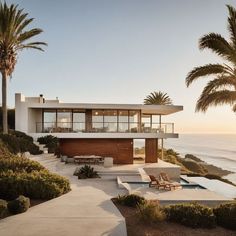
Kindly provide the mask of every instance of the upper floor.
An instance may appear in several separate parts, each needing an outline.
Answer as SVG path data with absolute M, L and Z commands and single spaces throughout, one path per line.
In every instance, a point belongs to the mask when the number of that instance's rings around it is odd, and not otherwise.
M 58 99 L 54 100 L 46 100 L 42 95 L 38 97 L 25 97 L 21 94 L 16 94 L 15 100 L 16 106 L 16 129 L 31 134 L 38 134 L 53 133 L 53 135 L 60 137 L 104 137 L 127 137 L 132 138 L 161 137 L 167 137 L 176 136 L 174 129 L 174 123 L 168 122 L 163 122 L 163 117 L 179 111 L 183 110 L 183 106 L 166 105 L 168 106 L 158 105 L 126 104 L 95 104 L 73 103 L 61 103 Z

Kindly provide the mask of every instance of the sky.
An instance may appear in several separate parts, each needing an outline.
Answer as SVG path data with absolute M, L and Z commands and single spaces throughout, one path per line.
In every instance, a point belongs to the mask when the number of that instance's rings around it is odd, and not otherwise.
M 220 33 L 228 39 L 227 26 L 227 11 L 226 4 L 230 4 L 236 7 L 236 0 L 140 0 L 39 0 L 7 0 L 7 3 L 16 3 L 34 18 L 32 26 L 41 28 L 45 31 L 35 39 L 47 42 L 48 46 L 43 53 L 35 50 L 27 50 L 20 52 L 17 65 L 8 86 L 8 105 L 14 108 L 14 94 L 19 92 L 27 96 L 37 96 L 41 94 L 50 99 L 58 97 L 62 102 L 103 103 L 142 103 L 145 96 L 154 91 L 164 91 L 172 98 L 174 105 L 184 105 L 184 111 L 163 118 L 163 122 L 174 122 L 176 131 L 182 133 L 236 133 L 236 115 L 229 106 L 211 108 L 205 113 L 195 113 L 195 104 L 203 88 L 210 78 L 199 79 L 190 88 L 186 88 L 185 81 L 187 73 L 195 67 L 209 63 L 222 62 L 218 56 L 209 51 L 200 51 L 198 47 L 198 41 L 201 36 L 210 32 Z

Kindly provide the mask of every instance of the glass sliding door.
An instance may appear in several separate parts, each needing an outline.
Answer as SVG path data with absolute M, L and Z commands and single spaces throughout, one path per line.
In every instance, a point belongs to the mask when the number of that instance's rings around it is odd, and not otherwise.
M 72 128 L 72 110 L 64 109 L 58 109 L 57 112 L 57 132 L 71 132 Z
M 103 132 L 104 130 L 104 125 L 103 121 L 104 123 L 103 116 L 103 110 L 93 110 L 92 113 L 92 132 Z
M 129 128 L 130 132 L 135 133 L 139 132 L 139 122 L 140 112 L 135 110 L 130 110 L 129 113 Z
M 158 132 L 162 131 L 161 130 L 161 125 L 159 123 L 160 116 L 158 115 L 152 115 L 152 130 L 151 131 L 155 133 Z
M 117 114 L 117 110 L 104 110 L 104 132 L 117 132 L 117 120 L 118 122 Z
M 118 132 L 129 132 L 129 117 L 128 110 L 119 110 L 118 119 Z
M 141 121 L 141 131 L 146 133 L 151 132 L 151 115 L 147 114 L 148 115 L 142 114 Z
M 86 118 L 85 111 L 75 110 L 73 110 L 73 132 L 85 132 L 85 126 Z
M 56 109 L 47 109 L 49 110 L 44 110 L 43 115 L 43 119 L 42 132 L 51 133 L 51 132 L 55 132 L 56 126 Z

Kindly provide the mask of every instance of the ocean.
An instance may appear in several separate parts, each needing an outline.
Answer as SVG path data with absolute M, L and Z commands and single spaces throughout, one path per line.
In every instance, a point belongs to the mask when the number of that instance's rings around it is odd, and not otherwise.
M 164 140 L 164 148 L 171 148 L 178 152 L 183 158 L 185 154 L 192 154 L 198 157 L 207 163 L 214 165 L 223 169 L 235 172 L 224 177 L 236 184 L 236 134 L 180 134 L 178 139 L 170 139 Z M 139 145 L 143 144 L 141 139 Z

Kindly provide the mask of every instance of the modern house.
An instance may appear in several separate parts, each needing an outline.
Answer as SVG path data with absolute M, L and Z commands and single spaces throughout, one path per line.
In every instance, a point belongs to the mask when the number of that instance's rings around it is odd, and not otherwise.
M 96 155 L 113 157 L 114 163 L 121 164 L 129 164 L 133 163 L 133 144 L 135 139 L 145 139 L 145 163 L 154 163 L 158 161 L 158 140 L 170 138 L 178 138 L 178 134 L 174 130 L 174 123 L 162 123 L 163 118 L 169 115 L 183 110 L 183 106 L 165 105 L 120 104 L 95 104 L 73 103 L 61 103 L 58 99 L 54 100 L 47 100 L 41 95 L 38 97 L 26 97 L 19 93 L 15 95 L 15 109 L 16 121 L 15 126 L 16 130 L 24 132 L 36 139 L 41 136 L 52 134 L 60 139 L 60 149 L 63 154 L 71 156 L 80 155 Z

